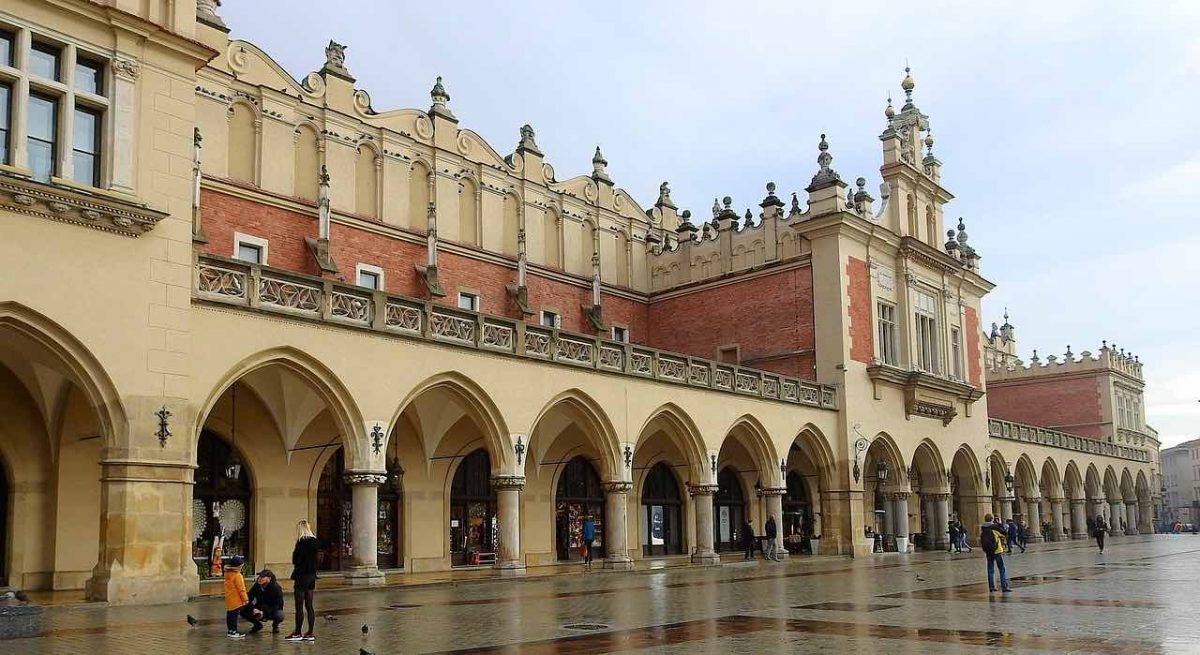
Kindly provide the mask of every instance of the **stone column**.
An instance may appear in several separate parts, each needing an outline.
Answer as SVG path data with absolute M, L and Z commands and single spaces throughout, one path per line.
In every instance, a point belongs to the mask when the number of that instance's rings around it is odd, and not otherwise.
M 1154 534 L 1156 526 L 1154 525 L 1153 514 L 1153 508 L 1151 502 L 1147 501 L 1140 501 L 1138 506 L 1139 510 L 1138 514 L 1139 520 L 1138 529 L 1141 534 Z
M 628 493 L 632 488 L 632 483 L 627 481 L 609 481 L 602 484 L 605 495 L 606 507 L 604 531 L 606 554 L 603 567 L 607 569 L 628 570 L 633 568 L 633 563 L 628 554 L 627 523 L 627 511 Z
M 492 478 L 492 485 L 497 495 L 497 520 L 499 525 L 496 563 L 493 566 L 504 576 L 525 574 L 525 564 L 521 557 L 520 540 L 520 495 L 526 480 L 523 476 L 500 476 Z
M 1000 503 L 1000 519 L 1006 521 L 1013 518 L 1013 510 L 1014 498 L 1010 496 L 1006 497 L 1002 497 L 999 499 Z
M 775 518 L 776 526 L 776 532 L 775 543 L 777 556 L 781 559 L 787 558 L 789 554 L 784 547 L 783 541 L 782 510 L 782 498 L 786 493 L 786 488 L 764 488 L 760 491 L 765 502 L 766 518 Z M 765 536 L 765 519 L 763 532 Z
M 1072 539 L 1086 539 L 1090 537 L 1087 530 L 1088 502 L 1086 498 L 1071 500 L 1071 535 Z
M 692 552 L 691 559 L 692 563 L 709 565 L 714 564 L 720 564 L 720 556 L 714 550 L 713 496 L 718 490 L 718 485 L 689 485 L 689 492 L 693 500 L 693 508 L 695 519 L 695 546 Z
M 1121 525 L 1125 518 L 1124 505 L 1123 500 L 1109 501 L 1110 511 L 1110 518 L 1109 522 L 1110 534 L 1114 536 L 1124 534 Z
M 1041 497 L 1026 498 L 1027 517 L 1026 515 L 1026 524 L 1029 534 L 1028 542 L 1039 542 L 1043 541 L 1041 530 Z
M 101 478 L 99 556 L 91 578 L 86 583 L 86 598 L 116 604 L 146 604 L 182 602 L 199 591 L 199 578 L 191 556 L 191 524 L 192 466 L 185 462 L 141 462 L 125 459 L 111 459 L 104 453 L 101 462 Z
M 931 535 L 933 546 L 938 549 L 949 549 L 951 545 L 949 541 L 949 520 L 950 494 L 941 493 L 933 495 L 933 510 L 931 521 L 935 534 Z
M 1125 500 L 1126 529 L 1125 535 L 1139 535 L 1138 525 L 1139 521 L 1137 502 L 1136 500 Z
M 1063 500 L 1060 498 L 1054 498 L 1050 500 L 1051 512 L 1051 540 L 1056 542 L 1063 540 L 1063 531 L 1064 527 L 1063 518 Z
M 907 552 L 909 533 L 908 500 L 909 494 L 906 492 L 896 492 L 892 498 L 893 528 L 897 543 L 898 552 Z
M 352 500 L 351 567 L 344 573 L 345 581 L 351 585 L 381 585 L 385 582 L 383 573 L 378 569 L 377 547 L 378 543 L 378 487 L 386 482 L 386 475 L 382 474 L 361 472 L 350 472 L 345 475 L 345 482 L 352 487 Z

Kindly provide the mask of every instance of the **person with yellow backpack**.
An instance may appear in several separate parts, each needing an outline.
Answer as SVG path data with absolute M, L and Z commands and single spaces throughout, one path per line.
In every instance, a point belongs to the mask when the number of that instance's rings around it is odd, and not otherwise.
M 1008 550 L 1006 529 L 1001 523 L 993 523 L 993 514 L 985 514 L 984 523 L 981 529 L 980 542 L 981 547 L 987 559 L 987 568 L 989 592 L 995 592 L 994 575 L 995 569 L 999 568 L 1001 591 L 1006 593 L 1011 591 L 1007 577 L 1003 555 Z

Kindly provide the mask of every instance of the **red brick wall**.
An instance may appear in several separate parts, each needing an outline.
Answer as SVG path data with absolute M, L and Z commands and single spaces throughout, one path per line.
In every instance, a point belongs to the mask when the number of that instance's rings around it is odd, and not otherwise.
M 813 379 L 815 335 L 814 329 L 812 276 L 810 267 L 800 267 L 773 274 L 723 285 L 651 302 L 649 308 L 649 346 L 718 360 L 718 348 L 736 343 L 740 348 L 741 361 L 748 365 L 789 375 Z
M 870 286 L 870 275 L 867 262 L 851 257 L 847 263 L 846 270 L 848 283 L 850 355 L 852 360 L 869 364 L 873 357 L 872 308 Z
M 202 195 L 202 225 L 209 243 L 199 246 L 202 252 L 227 257 L 233 254 L 233 235 L 235 231 L 269 240 L 268 264 L 273 267 L 314 275 L 320 274 L 303 239 L 318 235 L 315 204 L 310 215 L 285 210 L 215 191 L 203 190 Z M 387 292 L 416 297 L 426 297 L 426 292 L 415 271 L 415 266 L 426 264 L 425 245 L 411 243 L 354 227 L 333 222 L 331 226 L 331 256 L 339 270 L 337 278 L 353 284 L 357 265 L 364 262 L 384 269 L 384 285 Z M 520 319 L 519 310 L 508 294 L 507 287 L 516 283 L 515 261 L 508 267 L 441 250 L 438 255 L 439 279 L 446 294 L 438 303 L 455 306 L 460 287 L 480 293 L 483 313 Z M 580 306 L 591 303 L 590 280 L 572 284 L 531 273 L 527 277 L 530 305 L 535 312 L 552 307 L 560 312 L 563 330 L 592 333 Z M 633 342 L 645 343 L 648 335 L 646 303 L 603 294 L 602 301 L 605 322 L 627 325 Z
M 1070 377 L 1066 378 L 1056 376 L 1038 379 L 996 382 L 989 382 L 986 397 L 988 413 L 990 417 L 1054 429 L 1084 437 L 1099 438 L 1104 437 L 1104 427 L 1100 425 L 1103 416 L 1101 404 L 1101 379 L 1097 376 Z
M 980 344 L 981 334 L 978 313 L 976 309 L 968 306 L 965 312 L 966 355 L 968 364 L 968 371 L 969 381 L 972 385 L 979 386 L 982 378 L 982 370 Z

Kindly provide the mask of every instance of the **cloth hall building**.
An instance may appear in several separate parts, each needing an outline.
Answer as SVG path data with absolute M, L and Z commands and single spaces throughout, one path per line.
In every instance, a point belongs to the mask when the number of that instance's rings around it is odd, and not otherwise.
M 330 41 L 321 67 L 297 81 L 256 45 L 231 38 L 215 0 L 10 0 L 0 11 L 0 487 L 0 582 L 27 589 L 83 589 L 93 599 L 134 604 L 194 596 L 212 569 L 215 547 L 287 575 L 297 519 L 310 518 L 321 540 L 320 567 L 355 584 L 381 584 L 388 575 L 493 566 L 499 576 L 578 559 L 583 516 L 594 517 L 604 566 L 628 569 L 636 559 L 678 557 L 703 566 L 736 548 L 746 522 L 778 521 L 780 546 L 789 553 L 866 556 L 878 551 L 945 547 L 948 520 L 959 517 L 973 533 L 985 511 L 1050 525 L 1050 538 L 1081 537 L 1086 515 L 1121 516 L 1130 534 L 1153 529 L 1158 447 L 1141 413 L 1141 363 L 1109 347 L 1077 361 L 1017 361 L 1010 326 L 983 333 L 980 301 L 992 289 L 961 219 L 948 220 L 940 167 L 911 76 L 902 80 L 903 103 L 880 121 L 881 185 L 841 177 L 833 163 L 837 138 L 813 135 L 812 170 L 788 172 L 743 214 L 725 197 L 702 219 L 678 206 L 669 189 L 626 191 L 611 178 L 599 148 L 581 174 L 559 172 L 529 126 L 513 129 L 513 145 L 489 143 L 454 117 L 448 82 L 437 78 L 425 109 L 379 109 L 353 76 L 345 47 Z M 1089 395 L 1088 416 L 1056 417 L 1053 399 L 1063 385 Z M 998 389 L 1007 399 L 989 420 Z

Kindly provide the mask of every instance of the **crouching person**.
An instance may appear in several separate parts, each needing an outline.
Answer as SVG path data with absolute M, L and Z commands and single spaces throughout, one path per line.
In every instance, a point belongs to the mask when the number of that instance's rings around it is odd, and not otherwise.
M 264 569 L 257 574 L 256 582 L 248 592 L 249 602 L 241 609 L 241 616 L 254 624 L 249 633 L 255 633 L 263 629 L 265 621 L 272 622 L 272 632 L 279 632 L 279 625 L 284 619 L 284 597 L 282 589 L 276 578 L 275 574 L 269 569 Z

